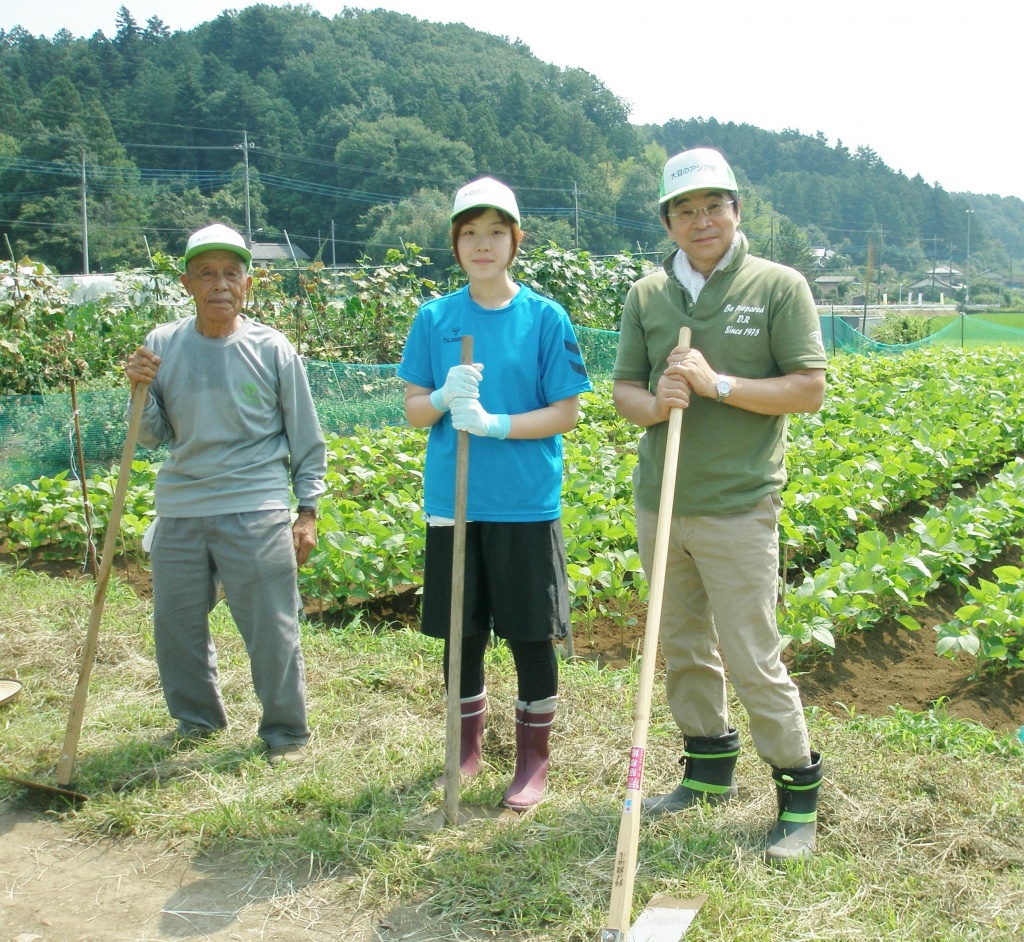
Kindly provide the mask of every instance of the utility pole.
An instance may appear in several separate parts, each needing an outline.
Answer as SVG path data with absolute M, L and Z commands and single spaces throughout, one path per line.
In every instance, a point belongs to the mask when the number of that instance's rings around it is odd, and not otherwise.
M 937 255 L 937 243 L 939 240 L 937 236 L 932 236 L 931 241 L 933 242 L 932 255 L 931 259 L 932 263 L 931 278 L 932 296 L 931 300 L 934 302 L 936 299 L 936 277 Z
M 863 309 L 862 324 L 862 333 L 867 335 L 867 319 L 868 297 L 871 283 L 872 271 L 874 263 L 874 242 L 869 234 L 868 239 L 865 272 L 865 283 Z
M 332 260 L 332 269 L 336 267 L 335 240 L 335 222 L 333 218 L 331 221 L 331 238 Z
M 578 196 L 579 194 L 577 182 L 575 179 L 573 182 L 574 208 L 575 247 L 578 252 L 579 249 L 579 213 Z
M 956 246 L 951 242 L 946 245 L 948 245 L 948 254 L 949 258 L 947 270 L 947 281 L 951 297 L 955 302 L 955 293 L 953 275 L 953 257 Z
M 85 160 L 85 151 L 81 151 L 81 204 L 82 226 L 82 258 L 83 274 L 90 274 L 90 269 L 88 239 L 87 192 L 87 186 Z
M 877 264 L 878 277 L 877 278 L 879 295 L 879 301 L 881 304 L 882 280 L 882 270 L 884 247 L 884 227 L 879 223 L 879 238 L 880 240 Z
M 247 245 L 251 250 L 252 240 L 252 233 L 250 207 L 250 191 L 249 150 L 253 145 L 249 143 L 247 135 L 247 130 L 242 130 L 243 138 L 241 148 L 243 152 L 244 172 L 244 191 L 246 238 Z
M 965 283 L 965 297 L 964 312 L 968 313 L 970 298 L 970 276 L 971 254 L 970 246 L 971 230 L 971 218 L 974 213 L 973 209 L 966 209 L 967 223 L 967 239 L 966 260 Z

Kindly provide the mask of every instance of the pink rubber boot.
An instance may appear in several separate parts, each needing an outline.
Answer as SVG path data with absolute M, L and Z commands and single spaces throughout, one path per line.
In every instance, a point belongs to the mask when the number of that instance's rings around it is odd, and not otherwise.
M 460 699 L 461 724 L 460 745 L 460 768 L 463 777 L 470 778 L 478 774 L 482 764 L 482 739 L 486 721 L 487 701 L 486 689 L 477 696 Z M 435 783 L 438 788 L 444 788 L 444 774 Z
M 504 805 L 516 811 L 523 812 L 540 802 L 546 787 L 546 780 L 549 763 L 549 738 L 557 704 L 557 695 L 543 700 L 527 703 L 516 699 L 516 735 L 517 751 L 515 776 L 503 796 Z

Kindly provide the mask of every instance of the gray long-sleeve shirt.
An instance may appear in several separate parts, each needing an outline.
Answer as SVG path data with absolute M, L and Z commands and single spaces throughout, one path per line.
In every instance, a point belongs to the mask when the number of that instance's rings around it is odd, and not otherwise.
M 151 449 L 167 442 L 171 453 L 158 471 L 155 492 L 157 514 L 164 517 L 194 517 L 290 507 L 290 490 L 302 506 L 314 506 L 325 489 L 326 448 L 303 365 L 293 346 L 280 332 L 246 317 L 241 327 L 227 338 L 206 338 L 195 329 L 195 316 L 156 327 L 146 338 L 145 345 L 162 358 L 142 418 L 139 443 Z

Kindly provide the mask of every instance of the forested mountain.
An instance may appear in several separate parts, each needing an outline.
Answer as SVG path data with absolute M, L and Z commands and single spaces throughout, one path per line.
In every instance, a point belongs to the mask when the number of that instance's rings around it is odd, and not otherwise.
M 46 40 L 17 28 L 0 36 L 0 226 L 18 256 L 28 255 L 66 272 L 83 270 L 83 216 L 92 270 L 144 264 L 151 252 L 178 254 L 187 231 L 212 219 L 227 219 L 264 242 L 282 237 L 329 264 L 377 254 L 402 241 L 445 253 L 448 206 L 454 189 L 473 176 L 492 173 L 516 187 L 533 244 L 550 241 L 599 253 L 663 248 L 656 212 L 658 173 L 667 154 L 702 143 L 722 148 L 745 182 L 744 226 L 759 249 L 805 268 L 810 244 L 831 249 L 840 264 L 874 264 L 913 274 L 938 261 L 966 262 L 965 213 L 973 206 L 972 269 L 1008 272 L 1024 255 L 1024 201 L 953 193 L 892 171 L 870 150 L 830 146 L 824 138 L 696 119 L 633 127 L 625 104 L 588 72 L 543 64 L 527 47 L 456 24 L 442 25 L 387 11 L 347 9 L 332 19 L 304 7 L 255 6 L 173 34 L 156 16 L 141 27 L 122 6 L 115 37 L 76 38 L 65 30 Z

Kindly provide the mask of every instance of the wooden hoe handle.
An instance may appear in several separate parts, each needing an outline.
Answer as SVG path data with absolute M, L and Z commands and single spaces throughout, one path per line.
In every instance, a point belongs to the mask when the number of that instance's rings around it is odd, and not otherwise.
M 148 397 L 149 383 L 138 383 L 133 393 L 130 418 L 119 467 L 118 477 L 106 530 L 87 632 L 80 663 L 79 675 L 74 694 L 64 742 L 57 768 L 57 781 L 60 786 L 66 788 L 70 783 L 84 716 L 90 677 L 96 654 L 99 630 L 105 602 L 106 592 L 115 553 L 121 518 L 130 477 L 133 457 L 141 423 L 142 413 Z
M 630 923 L 635 873 L 637 864 L 642 792 L 643 765 L 650 719 L 652 695 L 663 603 L 665 578 L 683 418 L 683 409 L 675 408 L 670 411 L 653 561 L 649 578 L 649 596 L 646 626 L 641 655 L 641 665 L 627 778 L 627 787 L 621 815 L 613 873 L 611 899 L 607 925 L 601 936 L 601 942 L 619 942 L 626 939 Z M 680 346 L 689 346 L 691 337 L 690 328 L 681 327 L 678 342 Z
M 461 710 L 460 697 L 465 571 L 469 454 L 469 432 L 459 430 L 457 441 L 455 493 L 455 515 L 451 587 L 448 665 L 445 766 L 444 773 L 444 818 L 449 825 L 457 824 L 459 813 L 459 791 L 461 772 Z M 463 335 L 461 347 L 461 364 L 468 365 L 473 364 L 473 336 Z

